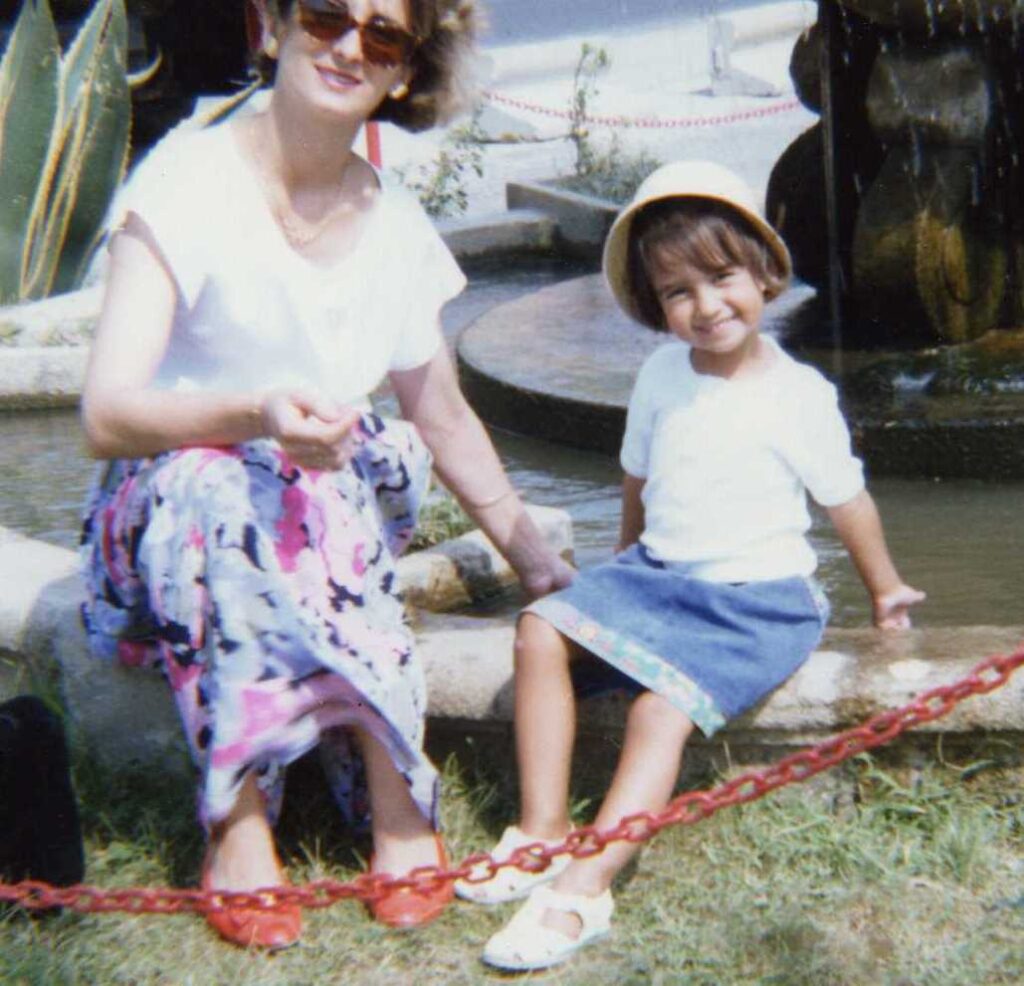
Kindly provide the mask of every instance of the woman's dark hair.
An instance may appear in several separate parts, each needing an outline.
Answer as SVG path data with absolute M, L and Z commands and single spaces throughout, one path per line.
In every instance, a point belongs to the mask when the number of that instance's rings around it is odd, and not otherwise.
M 652 286 L 650 272 L 653 264 L 667 265 L 681 264 L 711 273 L 729 266 L 745 267 L 756 280 L 765 283 L 765 298 L 770 299 L 779 295 L 787 286 L 788 276 L 755 227 L 728 205 L 710 199 L 688 198 L 668 198 L 651 203 L 638 212 L 631 224 L 627 256 L 627 272 L 629 287 L 639 315 L 646 324 L 661 330 L 666 328 L 663 310 Z
M 399 101 L 386 96 L 370 119 L 391 122 L 408 131 L 417 132 L 445 123 L 469 107 L 475 95 L 472 83 L 472 62 L 476 39 L 482 27 L 482 15 L 475 0 L 407 0 L 411 31 L 422 39 L 411 61 L 412 74 L 408 95 Z M 296 0 L 277 0 L 276 6 L 279 16 L 287 18 Z M 264 63 L 263 74 L 268 75 Z

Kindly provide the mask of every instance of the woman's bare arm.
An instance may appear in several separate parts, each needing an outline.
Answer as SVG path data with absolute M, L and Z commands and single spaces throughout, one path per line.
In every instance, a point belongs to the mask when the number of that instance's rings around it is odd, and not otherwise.
M 443 347 L 428 364 L 408 371 L 393 371 L 390 378 L 404 415 L 416 425 L 433 455 L 437 474 L 512 565 L 528 593 L 536 597 L 571 582 L 573 571 L 547 544 L 512 487 L 485 429 L 461 392 L 447 351 Z

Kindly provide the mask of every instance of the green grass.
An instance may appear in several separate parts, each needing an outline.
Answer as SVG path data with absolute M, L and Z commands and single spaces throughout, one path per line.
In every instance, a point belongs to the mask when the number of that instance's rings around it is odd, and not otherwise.
M 556 971 L 519 980 L 558 984 L 771 984 L 781 986 L 1016 984 L 1024 979 L 1024 818 L 1019 771 L 1009 766 L 962 769 L 934 762 L 915 771 L 890 771 L 863 757 L 856 764 L 689 827 L 664 831 L 619 882 L 613 935 Z M 374 924 L 359 904 L 346 902 L 308 914 L 302 945 L 277 956 L 246 953 L 220 943 L 197 916 L 62 915 L 38 920 L 15 914 L 0 919 L 0 984 L 253 984 L 502 983 L 510 979 L 487 970 L 477 959 L 482 942 L 513 912 L 515 904 L 489 909 L 458 903 L 430 928 L 399 934 Z M 103 885 L 195 885 L 202 844 L 191 818 L 191 787 L 158 779 L 115 782 L 80 767 L 76 777 L 87 835 L 88 880 Z M 435 739 L 430 750 L 444 764 L 446 837 L 453 857 L 490 846 L 513 810 L 510 749 L 504 740 Z M 360 872 L 369 847 L 341 830 L 313 761 L 295 765 L 279 834 L 292 879 L 350 878 Z M 573 790 L 578 818 L 585 821 L 607 780 L 606 756 L 600 768 L 586 771 Z

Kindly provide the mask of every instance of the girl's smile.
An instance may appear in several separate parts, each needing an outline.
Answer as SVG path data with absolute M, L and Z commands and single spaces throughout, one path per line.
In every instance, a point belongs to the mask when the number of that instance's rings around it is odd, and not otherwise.
M 725 376 L 731 376 L 748 368 L 758 358 L 760 351 L 758 335 L 765 304 L 764 284 L 743 266 L 726 265 L 714 270 L 701 269 L 663 257 L 656 257 L 650 272 L 651 283 L 662 308 L 667 328 L 693 349 L 693 366 L 700 371 Z

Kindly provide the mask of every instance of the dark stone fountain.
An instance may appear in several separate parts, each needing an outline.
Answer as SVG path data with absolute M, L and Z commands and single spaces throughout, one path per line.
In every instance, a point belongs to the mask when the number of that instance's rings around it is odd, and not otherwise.
M 907 472 L 923 466 L 925 475 L 1018 476 L 1024 474 L 1019 448 L 1024 432 L 1024 51 L 1024 3 L 989 0 L 820 0 L 818 22 L 797 41 L 791 61 L 791 74 L 800 99 L 823 119 L 795 141 L 778 160 L 769 182 L 766 210 L 791 245 L 798 277 L 817 288 L 830 307 L 829 318 L 799 318 L 791 325 L 790 345 L 815 357 L 815 349 L 828 346 L 850 410 L 885 471 Z

